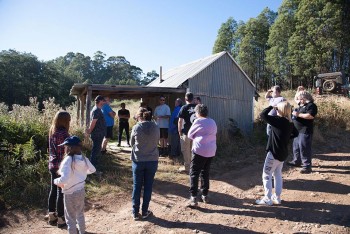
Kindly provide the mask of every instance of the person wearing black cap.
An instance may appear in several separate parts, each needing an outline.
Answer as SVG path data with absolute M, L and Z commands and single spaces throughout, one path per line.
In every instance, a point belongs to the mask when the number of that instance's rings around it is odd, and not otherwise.
M 55 179 L 54 182 L 56 185 L 62 188 L 62 192 L 64 195 L 64 207 L 65 219 L 67 224 L 67 228 L 69 233 L 76 233 L 76 229 L 78 224 L 79 233 L 85 233 L 84 203 L 85 197 L 85 181 L 88 174 L 94 173 L 96 169 L 86 157 L 82 155 L 81 148 L 81 140 L 76 136 L 72 136 L 65 139 L 63 143 L 58 146 L 65 145 L 65 156 L 61 163 L 59 168 L 58 173 L 61 177 Z
M 98 163 L 98 159 L 100 154 L 101 154 L 101 148 L 103 140 L 106 135 L 106 125 L 105 121 L 104 116 L 101 109 L 104 104 L 105 104 L 105 100 L 103 96 L 99 95 L 95 98 L 95 105 L 92 110 L 90 114 L 90 117 L 91 121 L 89 126 L 90 127 L 86 129 L 86 135 L 90 134 L 90 136 L 92 140 L 92 147 L 90 159 L 92 164 L 96 167 Z

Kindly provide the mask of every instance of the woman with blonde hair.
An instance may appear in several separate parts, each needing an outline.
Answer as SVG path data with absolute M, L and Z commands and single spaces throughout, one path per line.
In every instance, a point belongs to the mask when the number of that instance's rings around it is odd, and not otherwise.
M 282 170 L 284 161 L 288 158 L 288 145 L 290 138 L 295 136 L 297 133 L 296 129 L 295 129 L 291 119 L 291 106 L 289 102 L 281 102 L 277 104 L 277 107 L 270 106 L 264 109 L 260 115 L 260 118 L 266 122 L 271 125 L 271 133 L 269 136 L 267 146 L 266 148 L 267 154 L 264 165 L 262 177 L 265 195 L 262 199 L 256 200 L 256 204 L 260 205 L 264 205 L 281 204 L 281 200 L 282 186 L 283 183 L 282 178 Z M 274 108 L 277 112 L 277 116 L 270 116 L 269 113 Z M 275 192 L 276 193 L 272 194 L 272 175 L 274 178 L 274 184 Z
M 54 184 L 54 180 L 60 176 L 57 173 L 61 162 L 64 156 L 64 146 L 60 146 L 69 135 L 69 129 L 71 117 L 69 113 L 65 111 L 58 111 L 55 115 L 52 122 L 51 126 L 49 130 L 49 169 L 51 176 L 51 186 L 48 201 L 48 210 L 49 214 L 47 216 L 49 225 L 56 225 L 60 228 L 65 226 L 66 224 L 64 217 L 64 206 L 62 189 L 58 187 Z

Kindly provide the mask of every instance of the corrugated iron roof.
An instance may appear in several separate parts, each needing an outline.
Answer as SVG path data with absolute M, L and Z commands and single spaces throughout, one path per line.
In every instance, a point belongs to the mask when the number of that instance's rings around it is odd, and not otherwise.
M 157 87 L 169 87 L 176 88 L 180 86 L 187 80 L 194 77 L 219 58 L 227 53 L 224 51 L 219 53 L 188 63 L 172 69 L 166 72 L 162 76 L 163 82 L 160 83 L 160 78 L 157 79 L 151 82 L 148 86 Z M 253 86 L 255 86 L 249 78 L 245 73 L 239 66 L 230 54 L 228 54 L 233 61 L 239 68 Z

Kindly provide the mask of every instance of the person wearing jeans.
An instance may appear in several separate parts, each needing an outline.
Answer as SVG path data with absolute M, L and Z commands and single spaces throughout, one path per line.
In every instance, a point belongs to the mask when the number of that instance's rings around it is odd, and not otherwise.
M 152 121 L 147 121 L 151 113 L 146 108 L 140 108 L 136 116 L 138 123 L 133 128 L 131 134 L 131 140 L 132 150 L 131 154 L 132 166 L 133 180 L 132 203 L 132 216 L 134 220 L 139 220 L 141 216 L 144 219 L 153 213 L 148 209 L 151 198 L 154 178 L 158 165 L 159 152 L 157 146 L 160 135 L 159 127 Z M 144 190 L 142 208 L 141 207 L 142 215 L 140 215 L 140 201 L 142 186 Z
M 95 105 L 91 111 L 90 115 L 91 117 L 91 121 L 89 126 L 86 130 L 85 134 L 87 137 L 90 133 L 90 135 L 92 142 L 92 147 L 90 159 L 91 163 L 96 167 L 97 167 L 99 159 L 99 157 L 101 153 L 102 144 L 103 140 L 106 135 L 106 123 L 101 109 L 104 104 L 105 104 L 105 100 L 103 96 L 98 95 L 95 99 Z M 102 172 L 97 172 L 97 174 L 101 173 Z
M 209 175 L 210 167 L 212 159 L 215 155 L 217 146 L 216 145 L 216 141 L 217 127 L 215 121 L 212 119 L 207 117 L 208 115 L 208 111 L 207 106 L 202 104 L 198 104 L 195 108 L 196 119 L 193 123 L 191 127 L 188 132 L 188 138 L 193 140 L 192 149 L 192 155 L 190 167 L 190 192 L 191 196 L 189 201 L 188 206 L 192 207 L 198 205 L 197 201 L 198 185 L 198 181 L 201 176 L 201 189 L 202 193 L 201 197 L 204 204 L 209 202 L 208 196 L 209 186 Z
M 264 205 L 281 204 L 282 182 L 282 170 L 284 162 L 288 156 L 288 144 L 291 137 L 295 137 L 297 135 L 297 131 L 294 126 L 291 119 L 291 105 L 287 102 L 281 102 L 277 104 L 277 107 L 270 106 L 264 109 L 260 115 L 260 118 L 266 122 L 271 125 L 271 133 L 269 136 L 267 145 L 266 150 L 267 154 L 264 162 L 262 177 L 264 189 L 264 197 L 258 200 L 256 200 L 256 204 L 260 205 Z M 274 177 L 275 193 L 276 194 L 272 194 L 272 175 Z M 277 116 L 272 116 L 268 113 L 274 108 L 277 112 Z

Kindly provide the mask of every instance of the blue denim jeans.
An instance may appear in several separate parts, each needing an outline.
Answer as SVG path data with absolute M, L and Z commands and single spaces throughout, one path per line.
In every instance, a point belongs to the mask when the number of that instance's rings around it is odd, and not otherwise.
M 104 137 L 105 136 L 100 136 L 98 137 L 91 137 L 92 141 L 92 147 L 90 159 L 91 163 L 96 167 L 97 170 L 97 166 L 99 161 L 100 153 L 101 155 L 102 144 Z
M 298 165 L 300 165 L 301 164 L 303 168 L 311 168 L 312 166 L 312 139 L 313 135 L 311 134 L 306 134 L 300 133 L 299 132 L 298 137 L 294 138 L 293 145 L 293 158 L 292 162 Z
M 140 201 L 142 186 L 144 190 L 143 194 L 142 213 L 145 214 L 148 210 L 149 204 L 151 199 L 153 182 L 154 181 L 154 177 L 158 167 L 158 161 L 148 161 L 140 162 L 132 161 L 133 183 L 132 202 L 133 210 L 133 214 L 139 213 L 140 207 Z

